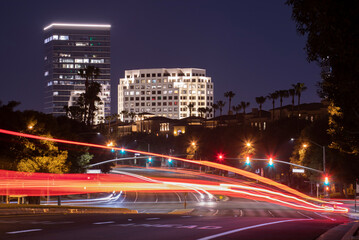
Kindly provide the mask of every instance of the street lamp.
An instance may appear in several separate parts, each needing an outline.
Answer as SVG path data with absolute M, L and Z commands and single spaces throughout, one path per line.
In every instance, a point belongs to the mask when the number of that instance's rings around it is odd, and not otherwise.
M 321 148 L 322 148 L 322 152 L 323 166 L 323 173 L 327 172 L 326 171 L 326 161 L 325 150 L 325 146 L 323 146 L 309 139 L 306 140 L 313 144 Z M 309 146 L 307 144 L 303 144 L 303 147 L 306 148 Z M 295 138 L 291 138 L 291 141 L 297 140 Z

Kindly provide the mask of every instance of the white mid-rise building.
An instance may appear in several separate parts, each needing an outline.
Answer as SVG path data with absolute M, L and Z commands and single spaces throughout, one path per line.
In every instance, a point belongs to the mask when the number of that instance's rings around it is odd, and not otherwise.
M 126 70 L 124 78 L 120 78 L 118 88 L 118 113 L 120 114 L 122 121 L 128 121 L 131 117 L 121 114 L 124 110 L 128 113 L 132 112 L 136 114 L 145 113 L 151 113 L 157 116 L 161 116 L 176 119 L 186 118 L 190 116 L 190 110 L 192 116 L 200 116 L 199 108 L 211 108 L 213 101 L 213 84 L 210 77 L 206 76 L 206 70 L 195 68 L 160 68 L 156 69 L 148 69 Z M 212 117 L 213 113 L 207 113 L 207 117 Z

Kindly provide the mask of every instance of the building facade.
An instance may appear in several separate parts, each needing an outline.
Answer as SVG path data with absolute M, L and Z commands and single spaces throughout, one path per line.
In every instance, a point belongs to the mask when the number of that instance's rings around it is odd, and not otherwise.
M 78 98 L 85 90 L 85 78 L 81 77 L 78 72 L 88 66 L 92 66 L 99 68 L 100 72 L 95 81 L 101 84 L 102 88 L 99 96 L 102 103 L 97 105 L 98 109 L 96 114 L 94 123 L 96 124 L 104 121 L 105 116 L 110 115 L 110 104 L 111 100 L 110 91 L 110 70 L 111 66 L 110 53 L 110 25 L 88 24 L 80 24 L 52 23 L 44 28 L 44 36 L 45 54 L 44 58 L 45 98 L 45 104 L 44 108 L 45 112 L 56 116 L 65 115 L 64 106 L 75 106 Z
M 150 113 L 158 116 L 167 117 L 173 119 L 179 119 L 189 117 L 191 112 L 191 116 L 200 116 L 199 108 L 211 108 L 214 100 L 213 95 L 213 83 L 210 77 L 206 76 L 206 70 L 195 68 L 159 68 L 157 69 L 148 69 L 126 70 L 124 78 L 120 78 L 118 88 L 118 111 L 122 121 L 126 121 L 131 120 L 129 116 L 122 114 L 124 112 L 137 114 L 144 113 Z M 213 112 L 207 112 L 205 117 L 212 117 Z

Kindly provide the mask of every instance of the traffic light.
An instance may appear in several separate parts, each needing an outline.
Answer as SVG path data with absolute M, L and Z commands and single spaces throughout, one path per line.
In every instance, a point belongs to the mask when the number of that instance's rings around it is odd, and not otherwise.
M 113 148 L 112 147 L 111 152 L 115 152 L 115 149 Z
M 271 156 L 269 159 L 269 166 L 273 166 L 273 160 Z
M 123 148 L 120 150 L 121 154 L 124 154 L 125 152 L 125 150 Z
M 149 157 L 148 160 L 149 163 L 153 162 L 152 161 L 152 157 Z
M 325 176 L 324 185 L 328 186 L 329 184 L 329 179 L 330 178 L 326 177 Z
M 171 163 L 172 163 L 172 159 L 168 159 L 168 162 Z
M 248 155 L 246 158 L 246 165 L 250 165 L 250 157 Z
M 219 161 L 223 160 L 224 157 L 223 154 L 218 154 L 217 158 L 219 159 L 217 160 L 221 160 Z

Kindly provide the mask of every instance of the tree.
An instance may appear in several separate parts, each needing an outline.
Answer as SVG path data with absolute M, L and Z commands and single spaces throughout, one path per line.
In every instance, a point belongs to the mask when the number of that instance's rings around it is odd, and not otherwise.
M 202 107 L 200 107 L 199 109 L 198 107 L 198 112 L 199 112 L 201 117 L 203 117 L 203 114 L 204 116 L 206 112 L 206 108 Z
M 19 162 L 17 166 L 17 171 L 28 172 L 32 172 L 55 173 L 65 173 L 69 171 L 69 166 L 66 161 L 68 156 L 68 152 L 59 150 L 54 142 L 41 140 L 36 144 L 28 139 L 22 138 L 24 150 L 19 156 Z M 47 135 L 46 137 L 51 137 L 51 135 Z
M 241 101 L 240 104 L 243 111 L 244 116 L 246 113 L 246 108 L 249 107 L 250 103 L 249 102 Z
M 267 97 L 267 98 L 272 100 L 272 120 L 274 120 L 274 112 L 275 104 L 275 100 L 278 99 L 278 92 L 276 91 L 277 92 L 270 93 Z
M 237 116 L 239 112 L 239 111 L 243 109 L 242 108 L 241 104 L 237 104 L 239 105 L 232 106 L 232 110 L 236 113 Z
M 292 102 L 291 100 L 292 105 L 291 110 L 291 115 L 292 117 L 294 116 L 294 112 L 295 98 L 296 93 L 295 95 L 295 90 L 296 89 L 292 88 L 288 90 L 289 96 L 293 97 L 292 98 Z
M 94 79 L 98 77 L 100 73 L 100 72 L 99 68 L 92 66 L 87 66 L 87 67 L 78 71 L 78 75 L 79 75 L 83 78 L 85 78 L 85 92 L 82 96 L 82 103 L 84 110 L 84 122 L 89 125 L 90 125 L 92 119 L 93 122 L 93 113 L 95 110 L 95 101 L 99 101 L 97 96 L 100 91 L 101 93 L 101 86 L 99 83 L 95 84 Z
M 280 99 L 280 118 L 282 118 L 282 110 L 283 102 L 283 98 L 285 98 L 289 97 L 289 93 L 288 90 L 279 90 L 278 93 L 278 95 Z
M 261 118 L 262 114 L 262 106 L 265 102 L 266 101 L 266 97 L 262 96 L 258 97 L 255 98 L 256 102 L 259 106 L 259 118 L 261 119 Z M 261 121 L 260 119 L 260 129 L 262 129 L 262 119 Z
M 129 112 L 128 115 L 131 119 L 131 122 L 134 122 L 134 119 L 137 114 L 134 112 Z
M 308 88 L 303 84 L 305 83 L 299 83 L 299 82 L 296 84 L 292 84 L 292 86 L 295 90 L 295 93 L 298 98 L 298 118 L 300 114 L 300 100 L 302 92 L 306 90 Z
M 212 107 L 214 114 L 214 119 L 216 116 L 216 110 L 220 109 L 219 108 L 218 104 L 214 103 L 212 106 Z
M 329 120 L 328 132 L 331 136 L 331 147 L 352 155 L 356 158 L 353 161 L 354 165 L 358 166 L 359 146 L 359 86 L 358 82 L 359 76 L 359 30 L 358 26 L 359 6 L 359 1 L 351 0 L 353 1 L 321 0 L 316 1 L 306 0 L 288 0 L 286 3 L 292 7 L 292 17 L 296 24 L 298 33 L 307 37 L 306 47 L 307 57 L 308 61 L 317 61 L 322 67 L 322 82 L 318 84 L 320 88 L 319 92 L 320 96 L 329 102 Z M 345 162 L 345 158 L 340 160 Z M 358 169 L 356 173 L 358 177 Z
M 265 102 L 266 101 L 266 97 L 262 96 L 258 97 L 255 98 L 256 102 L 259 106 L 259 116 L 261 119 L 262 106 Z
M 212 111 L 212 108 L 208 107 L 206 107 L 206 114 L 208 111 L 208 116 L 207 113 L 205 118 L 207 119 L 207 118 Z
M 231 105 L 231 101 L 232 99 L 235 95 L 235 93 L 231 91 L 226 92 L 224 93 L 224 97 L 228 98 L 229 105 L 228 106 L 228 116 L 230 113 Z
M 225 105 L 225 104 L 226 103 L 221 100 L 217 101 L 216 104 L 218 105 L 220 112 L 221 117 L 222 115 L 222 110 Z
M 127 116 L 128 118 L 128 111 L 126 110 L 122 110 L 120 114 L 122 115 L 122 119 L 126 118 Z
M 192 112 L 194 108 L 194 103 L 190 103 L 186 105 L 186 106 L 189 111 L 189 117 L 193 116 L 192 115 Z

